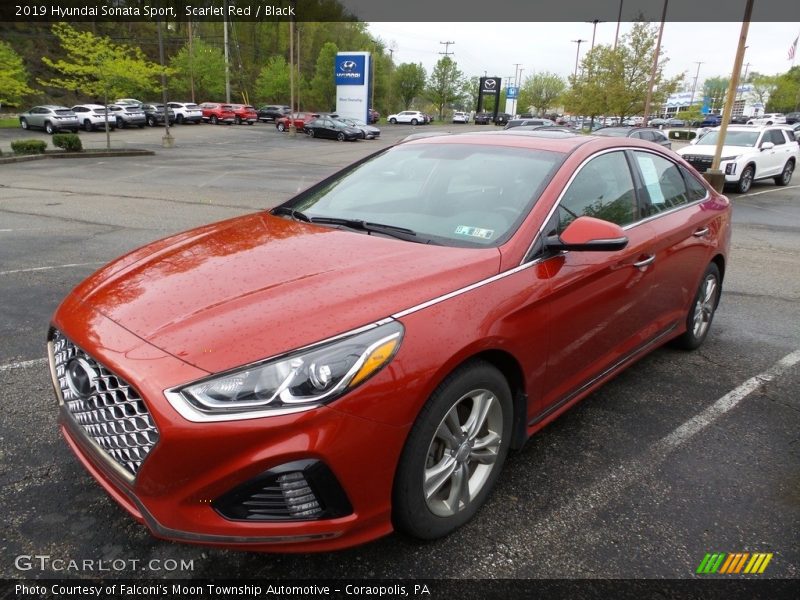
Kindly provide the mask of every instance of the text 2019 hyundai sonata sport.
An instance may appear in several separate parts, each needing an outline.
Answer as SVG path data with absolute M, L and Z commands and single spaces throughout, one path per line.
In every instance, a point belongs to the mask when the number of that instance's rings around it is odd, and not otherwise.
M 720 296 L 730 237 L 730 204 L 674 153 L 642 140 L 504 132 L 433 137 L 404 142 L 351 165 L 274 209 L 202 227 L 150 244 L 108 264 L 77 287 L 55 312 L 49 336 L 49 355 L 63 434 L 75 454 L 112 497 L 160 538 L 262 550 L 317 551 L 352 546 L 398 530 L 426 540 L 444 535 L 470 520 L 491 492 L 508 452 L 621 370 L 668 340 L 693 349 L 705 340 Z

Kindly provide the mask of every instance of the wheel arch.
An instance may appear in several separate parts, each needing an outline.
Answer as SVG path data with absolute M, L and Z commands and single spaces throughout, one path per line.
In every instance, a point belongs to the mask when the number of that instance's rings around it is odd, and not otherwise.
M 712 258 L 712 262 L 716 265 L 719 270 L 720 274 L 720 282 L 724 281 L 725 273 L 725 265 L 726 267 L 725 258 L 722 254 L 717 254 Z

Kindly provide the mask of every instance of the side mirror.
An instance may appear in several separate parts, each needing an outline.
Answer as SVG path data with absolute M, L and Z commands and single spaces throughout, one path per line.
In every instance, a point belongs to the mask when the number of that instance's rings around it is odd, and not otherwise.
M 761 151 L 773 149 L 775 145 L 773 142 L 763 142 L 760 146 Z
M 546 247 L 553 251 L 617 251 L 625 248 L 629 241 L 620 225 L 592 217 L 582 216 L 574 220 L 560 235 L 549 236 L 546 241 Z

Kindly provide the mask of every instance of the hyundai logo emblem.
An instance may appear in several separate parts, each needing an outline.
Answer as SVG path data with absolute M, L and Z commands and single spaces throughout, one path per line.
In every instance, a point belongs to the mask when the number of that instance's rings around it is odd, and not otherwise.
M 494 79 L 489 79 L 485 80 L 484 86 L 489 89 L 492 89 L 496 87 L 496 80 Z
M 83 358 L 73 358 L 66 364 L 66 382 L 69 389 L 79 398 L 85 399 L 92 395 L 95 390 L 95 382 L 98 377 L 98 374 L 88 361 Z
M 343 61 L 340 65 L 341 70 L 347 72 L 353 71 L 356 67 L 357 65 L 355 61 L 349 60 L 345 60 L 347 61 Z

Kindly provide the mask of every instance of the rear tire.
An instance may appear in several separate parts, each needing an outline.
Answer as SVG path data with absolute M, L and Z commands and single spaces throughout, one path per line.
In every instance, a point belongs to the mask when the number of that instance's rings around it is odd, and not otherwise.
M 774 178 L 776 185 L 780 186 L 784 186 L 788 185 L 791 181 L 794 169 L 794 164 L 790 159 L 785 165 L 781 175 Z
M 345 140 L 345 135 L 343 132 L 339 132 L 337 135 L 337 141 L 341 142 Z
M 285 127 L 284 123 L 278 123 L 276 127 L 279 132 L 284 132 L 286 129 L 286 125 Z
M 218 119 L 216 115 L 212 115 L 210 118 L 210 123 L 213 125 L 217 125 L 218 123 Z
M 182 114 L 178 114 L 176 118 L 176 122 L 179 124 L 183 124 L 185 119 L 184 120 L 184 116 Z
M 155 118 L 151 116 L 147 117 L 147 125 L 150 127 L 155 127 L 157 122 Z
M 393 486 L 393 523 L 397 529 L 420 539 L 435 539 L 448 534 L 470 520 L 487 499 L 500 472 L 510 445 L 513 406 L 510 388 L 504 376 L 493 366 L 483 361 L 471 361 L 450 374 L 433 393 L 415 421 L 402 453 Z
M 84 129 L 86 132 L 90 132 L 94 130 L 94 126 L 89 119 L 85 119 L 83 125 L 84 125 Z
M 707 337 L 721 295 L 721 278 L 719 269 L 715 263 L 710 263 L 707 268 L 702 278 L 698 289 L 686 318 L 686 331 L 673 342 L 675 346 L 687 350 L 693 350 L 699 348 Z
M 308 137 L 313 138 L 315 137 L 315 133 L 313 129 L 309 129 L 305 132 L 307 133 Z
M 241 125 L 242 123 L 242 121 L 240 117 L 236 116 L 234 120 L 235 124 L 237 125 Z
M 415 118 L 414 117 L 411 121 L 412 126 L 413 125 L 417 125 L 418 124 L 418 120 Z

